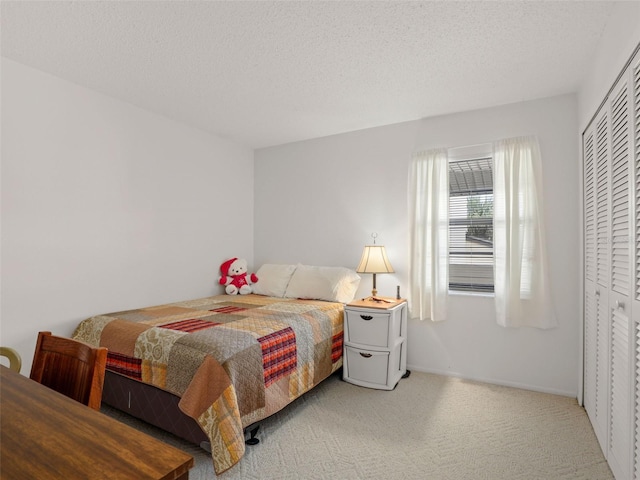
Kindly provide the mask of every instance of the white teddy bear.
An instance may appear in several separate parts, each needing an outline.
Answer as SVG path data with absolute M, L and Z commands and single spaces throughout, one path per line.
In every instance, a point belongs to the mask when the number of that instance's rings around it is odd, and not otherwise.
M 247 274 L 247 263 L 245 259 L 232 258 L 224 262 L 220 268 L 222 274 L 219 280 L 219 283 L 226 286 L 225 290 L 227 294 L 232 295 L 239 294 L 244 295 L 252 292 L 251 284 L 257 282 L 258 278 L 255 273 Z

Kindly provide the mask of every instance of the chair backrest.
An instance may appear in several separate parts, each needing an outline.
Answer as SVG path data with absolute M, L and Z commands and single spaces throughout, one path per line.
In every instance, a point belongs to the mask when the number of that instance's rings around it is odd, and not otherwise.
M 54 336 L 49 332 L 39 332 L 30 377 L 30 378 L 40 383 L 96 410 L 100 409 L 106 364 L 107 349 L 103 347 L 94 347 L 72 339 Z
M 12 348 L 8 347 L 0 347 L 0 356 L 8 358 L 9 362 L 9 368 L 19 373 L 20 372 L 22 363 L 21 358 L 18 352 Z

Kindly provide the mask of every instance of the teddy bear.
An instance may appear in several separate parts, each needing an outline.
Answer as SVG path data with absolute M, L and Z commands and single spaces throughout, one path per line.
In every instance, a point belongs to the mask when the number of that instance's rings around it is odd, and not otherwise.
M 258 278 L 255 273 L 247 274 L 247 263 L 245 259 L 232 258 L 221 264 L 220 269 L 222 274 L 219 280 L 219 284 L 226 286 L 225 290 L 227 294 L 232 295 L 239 294 L 244 295 L 252 292 L 251 284 L 257 282 Z

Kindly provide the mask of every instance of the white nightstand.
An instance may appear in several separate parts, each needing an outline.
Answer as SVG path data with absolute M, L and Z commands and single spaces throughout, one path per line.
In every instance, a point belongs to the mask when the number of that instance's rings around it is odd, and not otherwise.
M 406 368 L 407 302 L 403 299 L 397 300 L 392 298 L 378 297 L 387 302 L 378 302 L 367 299 L 355 301 L 345 306 L 344 327 L 343 379 L 348 382 L 365 387 L 388 390 L 393 390 L 401 378 L 406 377 L 411 373 Z

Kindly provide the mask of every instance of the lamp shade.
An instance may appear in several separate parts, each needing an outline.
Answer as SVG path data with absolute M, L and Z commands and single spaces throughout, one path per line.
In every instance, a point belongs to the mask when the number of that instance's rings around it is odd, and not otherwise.
M 391 265 L 387 256 L 385 248 L 383 245 L 365 245 L 360 262 L 356 270 L 359 273 L 369 273 L 373 274 L 384 273 L 394 273 L 393 267 Z

